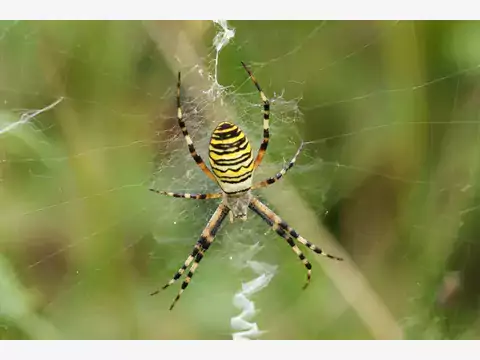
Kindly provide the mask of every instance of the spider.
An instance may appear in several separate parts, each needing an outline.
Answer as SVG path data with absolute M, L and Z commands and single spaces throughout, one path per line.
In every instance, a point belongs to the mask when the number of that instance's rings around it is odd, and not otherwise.
M 244 133 L 239 127 L 228 121 L 221 122 L 214 130 L 211 136 L 209 144 L 209 160 L 212 170 L 208 168 L 202 158 L 197 152 L 184 122 L 180 98 L 181 76 L 180 71 L 178 75 L 176 99 L 177 103 L 177 119 L 191 155 L 194 160 L 207 177 L 219 185 L 221 191 L 214 193 L 193 194 L 169 192 L 149 189 L 154 192 L 171 197 L 191 199 L 213 199 L 222 198 L 221 202 L 207 224 L 190 254 L 182 266 L 168 283 L 161 288 L 164 289 L 175 283 L 193 262 L 180 290 L 170 306 L 171 311 L 189 284 L 202 259 L 214 240 L 216 233 L 228 214 L 232 223 L 235 218 L 245 221 L 247 217 L 247 209 L 251 210 L 258 215 L 280 236 L 284 238 L 307 269 L 307 281 L 303 288 L 307 287 L 311 279 L 311 264 L 296 244 L 295 240 L 304 245 L 316 253 L 340 261 L 344 259 L 328 254 L 307 240 L 252 194 L 251 190 L 262 188 L 273 184 L 282 178 L 294 165 L 297 157 L 302 149 L 303 143 L 299 148 L 290 162 L 279 172 L 274 176 L 252 185 L 252 178 L 254 170 L 260 165 L 269 143 L 269 125 L 270 103 L 253 74 L 245 64 L 241 63 L 259 92 L 263 105 L 263 139 L 256 157 L 253 157 L 251 145 Z M 156 290 L 151 295 L 159 294 L 160 290 Z

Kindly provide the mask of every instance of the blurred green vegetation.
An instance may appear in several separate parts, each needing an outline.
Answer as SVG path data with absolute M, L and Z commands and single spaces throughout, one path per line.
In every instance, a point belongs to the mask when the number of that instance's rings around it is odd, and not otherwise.
M 478 264 L 480 257 L 478 214 L 480 210 L 479 177 L 480 135 L 479 22 L 450 21 L 420 22 L 354 21 L 234 21 L 235 37 L 219 54 L 218 82 L 226 88 L 222 99 L 211 99 L 205 91 L 213 84 L 206 74 L 214 70 L 213 38 L 222 29 L 211 22 L 63 21 L 4 21 L 0 23 L 0 130 L 29 110 L 42 108 L 64 96 L 59 106 L 0 136 L 0 339 L 231 339 L 230 318 L 239 312 L 232 304 L 232 297 L 254 274 L 232 265 L 231 259 L 241 256 L 238 245 L 263 244 L 255 259 L 280 266 L 270 285 L 253 298 L 259 311 L 255 318 L 266 339 L 477 339 L 480 335 Z M 272 102 L 272 138 L 265 162 L 255 179 L 274 174 L 291 158 L 301 141 L 309 142 L 286 179 L 257 194 L 303 235 L 329 252 L 348 257 L 344 263 L 332 263 L 303 249 L 314 265 L 312 285 L 302 292 L 305 270 L 283 240 L 252 214 L 246 223 L 225 223 L 188 289 L 172 313 L 167 310 L 181 283 L 151 298 L 148 294 L 166 282 L 182 264 L 218 203 L 158 197 L 147 190 L 152 185 L 159 189 L 197 192 L 215 189 L 193 163 L 176 124 L 174 94 L 176 72 L 182 70 L 187 126 L 205 159 L 209 132 L 228 115 L 243 128 L 256 148 L 260 142 L 262 124 L 259 97 L 239 63 L 248 63 Z

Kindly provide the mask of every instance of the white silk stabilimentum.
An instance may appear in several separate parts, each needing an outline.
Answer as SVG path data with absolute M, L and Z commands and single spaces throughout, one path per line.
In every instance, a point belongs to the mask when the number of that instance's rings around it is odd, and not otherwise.
M 242 311 L 239 315 L 231 318 L 231 328 L 237 332 L 232 333 L 233 340 L 250 340 L 263 334 L 265 332 L 260 330 L 256 322 L 251 322 L 251 320 L 256 313 L 255 303 L 249 298 L 254 294 L 265 288 L 269 283 L 275 274 L 278 266 L 246 259 L 251 257 L 260 250 L 258 243 L 249 248 L 242 257 L 244 261 L 242 266 L 250 268 L 258 277 L 248 282 L 242 284 L 241 290 L 234 295 L 233 300 L 233 305 Z

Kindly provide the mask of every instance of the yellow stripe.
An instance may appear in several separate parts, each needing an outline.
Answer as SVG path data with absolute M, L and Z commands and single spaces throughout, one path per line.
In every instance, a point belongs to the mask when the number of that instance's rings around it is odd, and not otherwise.
M 210 143 L 211 144 L 215 145 L 218 144 L 227 144 L 234 143 L 244 138 L 245 138 L 245 136 L 243 132 L 240 132 L 240 134 L 238 136 L 226 139 L 217 139 L 213 137 L 211 138 Z
M 247 168 L 241 167 L 240 169 L 236 170 L 228 170 L 225 172 L 218 172 L 214 170 L 215 173 L 218 177 L 223 178 L 231 179 L 232 178 L 238 178 L 246 175 L 247 174 L 252 172 L 253 167 L 253 163 Z
M 244 142 L 246 143 L 242 143 L 241 146 L 236 146 L 224 149 L 219 148 L 211 146 L 209 147 L 209 151 L 212 152 L 213 152 L 217 155 L 229 154 L 236 153 L 240 151 L 243 151 L 248 148 L 248 143 Z
M 232 165 L 212 164 L 212 168 L 213 168 L 219 172 L 225 172 L 229 170 L 237 172 L 242 168 L 247 169 L 251 166 L 251 162 L 253 162 L 253 158 L 250 158 L 250 162 L 244 161 L 242 163 L 234 165 Z
M 225 183 L 229 184 L 233 183 L 236 184 L 240 184 L 249 181 L 251 181 L 251 172 L 250 174 L 244 175 L 238 177 L 222 178 L 218 177 L 218 181 L 221 183 Z
M 236 130 L 238 130 L 238 126 L 234 125 L 233 126 L 228 128 L 229 129 L 222 129 L 218 128 L 223 124 L 224 124 L 226 123 L 222 123 L 222 124 L 218 125 L 217 129 L 215 129 L 213 133 L 215 134 L 219 134 Z
M 251 153 L 251 147 L 249 143 L 246 148 L 243 150 L 236 151 L 232 153 L 225 153 L 220 155 L 210 151 L 209 156 L 211 159 L 216 160 L 221 160 L 223 159 L 228 160 L 237 159 L 246 154 Z M 248 160 L 250 159 L 246 159 L 247 164 L 249 162 Z

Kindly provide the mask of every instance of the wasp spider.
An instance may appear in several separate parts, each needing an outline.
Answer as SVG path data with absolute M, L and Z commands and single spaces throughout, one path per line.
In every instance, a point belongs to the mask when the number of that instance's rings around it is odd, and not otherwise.
M 180 89 L 181 77 L 179 72 L 178 77 L 176 98 L 177 102 L 177 119 L 188 147 L 190 154 L 200 168 L 208 177 L 219 185 L 221 191 L 215 193 L 197 194 L 167 192 L 149 189 L 160 194 L 178 198 L 197 199 L 213 199 L 222 198 L 222 201 L 207 224 L 190 254 L 182 266 L 162 289 L 166 288 L 171 285 L 181 277 L 191 264 L 189 271 L 179 291 L 170 308 L 171 310 L 189 284 L 200 262 L 211 245 L 220 226 L 229 213 L 231 223 L 235 217 L 246 221 L 248 207 L 257 214 L 287 242 L 307 269 L 307 281 L 304 288 L 310 283 L 312 266 L 296 244 L 295 240 L 304 245 L 316 253 L 338 261 L 343 259 L 326 253 L 321 249 L 304 238 L 257 198 L 253 196 L 251 190 L 265 187 L 274 183 L 281 179 L 289 169 L 293 167 L 302 147 L 298 149 L 293 158 L 281 171 L 274 176 L 252 185 L 253 172 L 260 164 L 268 146 L 269 140 L 269 121 L 270 103 L 250 70 L 241 62 L 258 90 L 263 104 L 263 139 L 256 157 L 253 157 L 251 145 L 244 133 L 239 127 L 230 122 L 221 122 L 212 133 L 209 145 L 209 160 L 213 173 L 206 165 L 196 150 L 183 119 L 180 98 Z M 150 295 L 156 295 L 161 290 L 157 290 Z

